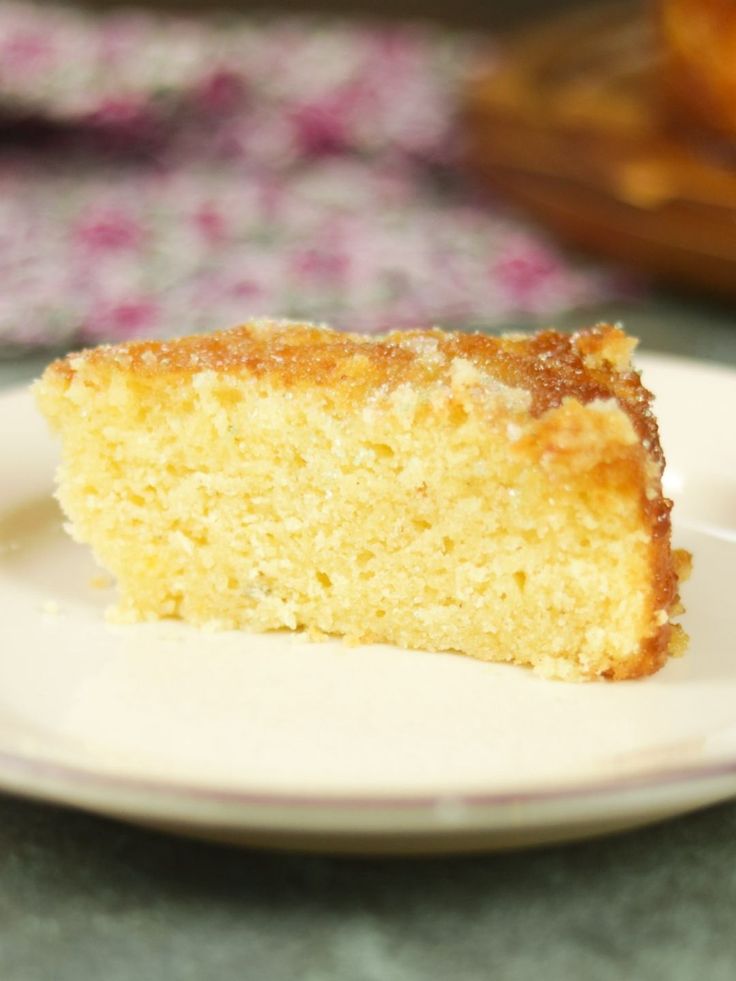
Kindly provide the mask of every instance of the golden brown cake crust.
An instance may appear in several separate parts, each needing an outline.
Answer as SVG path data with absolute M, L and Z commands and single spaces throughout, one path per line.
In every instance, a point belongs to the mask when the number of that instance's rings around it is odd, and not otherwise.
M 668 621 L 657 623 L 658 611 L 675 611 L 678 604 L 678 562 L 683 575 L 684 564 L 671 552 L 671 502 L 662 496 L 660 479 L 663 460 L 656 421 L 650 406 L 652 398 L 631 366 L 630 355 L 636 343 L 618 327 L 604 324 L 569 336 L 550 329 L 534 335 L 491 336 L 484 334 L 450 333 L 435 329 L 398 332 L 371 339 L 311 325 L 280 321 L 259 321 L 209 335 L 197 335 L 172 341 L 145 341 L 97 348 L 56 361 L 47 373 L 66 385 L 82 366 L 105 375 L 111 370 L 145 378 L 207 372 L 268 378 L 269 383 L 288 388 L 325 386 L 336 401 L 351 404 L 405 384 L 422 386 L 447 380 L 459 359 L 510 389 L 527 393 L 530 415 L 551 425 L 537 427 L 535 456 L 548 451 L 555 434 L 554 412 L 570 400 L 582 405 L 615 401 L 629 418 L 639 442 L 591 472 L 591 479 L 608 480 L 610 467 L 616 467 L 620 480 L 640 491 L 643 524 L 650 534 L 650 563 L 652 584 L 651 635 L 644 639 L 638 660 L 630 659 L 606 673 L 610 678 L 637 677 L 653 673 L 681 643 L 679 629 Z
M 81 361 L 101 369 L 107 366 L 142 375 L 192 373 L 210 370 L 218 373 L 268 375 L 270 381 L 289 386 L 308 384 L 346 390 L 356 398 L 373 389 L 409 383 L 426 384 L 443 377 L 454 360 L 461 357 L 503 384 L 530 392 L 532 414 L 538 417 L 570 396 L 584 405 L 594 400 L 615 398 L 630 417 L 641 440 L 650 440 L 653 453 L 659 453 L 656 423 L 650 409 L 651 394 L 642 387 L 638 373 L 631 369 L 629 359 L 635 342 L 618 327 L 606 323 L 571 335 L 548 329 L 534 335 L 492 336 L 480 333 L 445 332 L 439 329 L 400 331 L 373 338 L 330 330 L 319 326 L 281 321 L 258 321 L 208 335 L 196 335 L 169 341 L 141 341 L 112 346 L 103 345 L 55 362 L 52 370 L 71 378 Z

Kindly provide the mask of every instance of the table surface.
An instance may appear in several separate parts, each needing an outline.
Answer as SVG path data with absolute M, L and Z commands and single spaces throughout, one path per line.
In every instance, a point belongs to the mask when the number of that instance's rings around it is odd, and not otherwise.
M 547 978 L 616 979 L 732 979 L 736 974 L 736 802 L 636 832 L 562 847 L 475 857 L 401 860 L 349 859 L 261 853 L 181 840 L 68 810 L 0 797 L 0 977 L 5 981 L 45 981 L 254 978 L 260 981 L 427 981 L 431 979 L 525 979 L 538 976 L 542 964 Z M 658 296 L 638 305 L 570 314 L 559 322 L 572 327 L 603 319 L 623 320 L 628 330 L 642 338 L 643 348 L 736 364 L 736 310 L 669 296 Z M 38 374 L 48 354 L 0 359 L 0 387 L 24 382 Z

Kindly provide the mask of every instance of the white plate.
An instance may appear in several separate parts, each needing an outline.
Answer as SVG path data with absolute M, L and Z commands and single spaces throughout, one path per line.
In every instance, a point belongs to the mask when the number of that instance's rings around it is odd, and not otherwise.
M 0 788 L 212 838 L 339 851 L 455 851 L 558 840 L 630 827 L 736 795 L 736 447 L 731 426 L 736 416 L 736 372 L 714 366 L 649 356 L 643 359 L 646 381 L 655 392 L 668 460 L 668 484 L 677 497 L 675 542 L 695 553 L 695 572 L 685 592 L 691 651 L 650 679 L 635 682 L 570 685 L 542 680 L 522 669 L 445 655 L 311 643 L 292 635 L 207 634 L 173 623 L 113 628 L 103 619 L 110 592 L 89 585 L 96 572 L 86 551 L 67 540 L 50 494 L 56 451 L 26 391 L 0 397 Z

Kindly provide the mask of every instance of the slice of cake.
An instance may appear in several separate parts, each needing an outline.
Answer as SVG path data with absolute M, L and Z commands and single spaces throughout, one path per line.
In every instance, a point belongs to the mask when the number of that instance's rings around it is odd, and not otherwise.
M 616 327 L 602 326 L 570 336 L 549 330 L 534 336 L 495 337 L 425 330 L 368 338 L 292 322 L 258 321 L 208 336 L 98 347 L 53 363 L 35 387 L 39 405 L 64 444 L 58 494 L 76 540 L 90 544 L 98 561 L 118 579 L 118 617 L 130 621 L 174 617 L 198 624 L 258 631 L 289 628 L 361 642 L 382 642 L 532 666 L 545 675 L 564 679 L 631 678 L 654 672 L 684 641 L 671 619 L 678 607 L 678 560 L 670 545 L 670 503 L 661 494 L 662 454 L 649 396 L 629 362 L 634 342 Z

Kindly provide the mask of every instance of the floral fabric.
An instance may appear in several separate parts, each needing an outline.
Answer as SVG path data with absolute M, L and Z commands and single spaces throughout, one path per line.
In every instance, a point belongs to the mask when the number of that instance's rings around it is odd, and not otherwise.
M 419 324 L 494 325 L 526 315 L 554 317 L 561 310 L 610 298 L 624 288 L 615 273 L 570 261 L 540 232 L 513 216 L 462 174 L 455 109 L 462 80 L 477 54 L 477 40 L 420 25 L 350 24 L 315 18 L 203 20 L 129 13 L 94 17 L 65 8 L 0 2 L 0 343 L 40 345 L 182 333 L 216 328 L 261 315 L 302 317 L 367 331 Z

